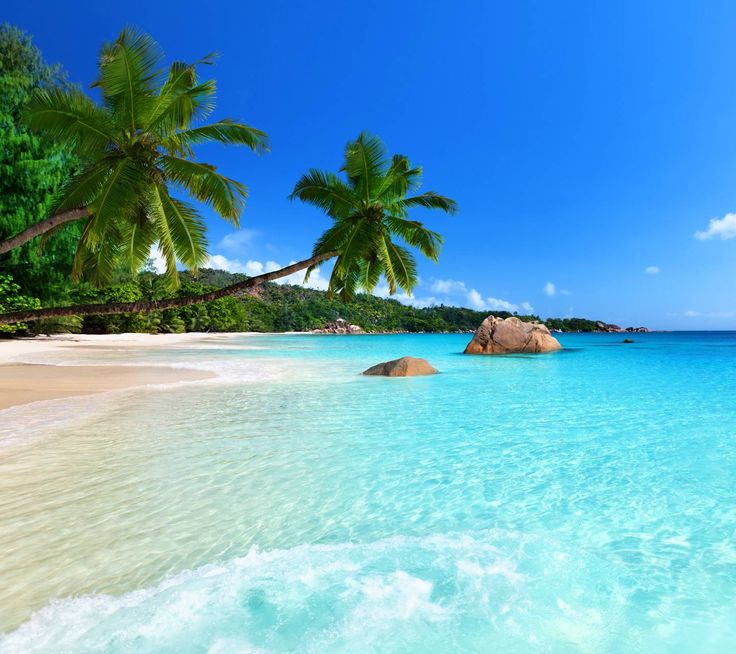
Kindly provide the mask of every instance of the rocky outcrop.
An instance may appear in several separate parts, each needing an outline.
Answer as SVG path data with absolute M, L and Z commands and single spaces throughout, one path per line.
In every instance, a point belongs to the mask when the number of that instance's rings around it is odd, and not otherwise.
M 554 351 L 560 349 L 561 345 L 551 334 L 546 326 L 537 322 L 525 322 L 515 317 L 503 319 L 491 315 L 487 317 L 476 331 L 472 339 L 465 350 L 465 354 L 497 354 L 520 353 L 541 353 Z
M 596 327 L 598 332 L 615 333 L 629 332 L 638 333 L 645 333 L 649 331 L 649 329 L 645 327 L 631 327 L 623 328 L 614 324 L 610 324 L 600 321 L 596 321 Z
M 424 359 L 413 357 L 403 357 L 398 359 L 378 364 L 364 371 L 363 375 L 396 377 L 429 375 L 436 374 L 438 371 L 434 368 Z
M 333 322 L 329 322 L 325 324 L 324 328 L 313 330 L 313 333 L 342 334 L 357 334 L 364 333 L 362 327 L 348 323 L 346 320 L 339 318 Z

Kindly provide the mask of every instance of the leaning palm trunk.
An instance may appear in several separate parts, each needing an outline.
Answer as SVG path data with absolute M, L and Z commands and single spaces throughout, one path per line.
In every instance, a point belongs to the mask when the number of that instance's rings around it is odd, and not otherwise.
M 20 246 L 34 238 L 47 232 L 58 226 L 89 216 L 89 209 L 85 207 L 81 207 L 58 213 L 46 219 L 32 225 L 18 234 L 0 242 L 0 255 Z
M 320 264 L 338 255 L 336 251 L 317 255 L 274 271 L 255 276 L 220 289 L 194 296 L 157 300 L 120 303 L 80 305 L 32 310 L 0 314 L 0 325 L 50 318 L 70 316 L 105 315 L 138 312 L 150 312 L 182 307 L 215 300 L 258 286 L 266 282 L 282 278 L 294 273 Z

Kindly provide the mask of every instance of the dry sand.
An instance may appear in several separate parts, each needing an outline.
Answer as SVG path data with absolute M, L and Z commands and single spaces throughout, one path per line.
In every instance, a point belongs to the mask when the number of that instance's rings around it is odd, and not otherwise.
M 167 384 L 208 379 L 216 376 L 213 372 L 177 367 L 146 365 L 117 365 L 110 360 L 127 359 L 126 353 L 135 356 L 137 351 L 162 347 L 191 346 L 197 343 L 226 340 L 229 336 L 198 334 L 165 335 L 124 334 L 111 336 L 64 336 L 0 341 L 0 410 L 14 406 L 37 401 L 92 394 L 113 390 L 153 384 Z M 88 361 L 96 365 L 78 365 Z
M 186 381 L 195 381 L 214 377 L 213 373 L 196 370 L 150 366 L 73 366 L 18 363 L 0 364 L 0 410 L 14 406 L 41 400 L 47 400 L 80 395 L 87 395 L 112 390 L 152 384 L 165 384 Z

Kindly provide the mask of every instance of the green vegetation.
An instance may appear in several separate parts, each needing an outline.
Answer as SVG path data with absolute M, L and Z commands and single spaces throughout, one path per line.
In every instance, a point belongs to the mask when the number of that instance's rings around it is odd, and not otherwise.
M 69 148 L 61 145 L 48 136 L 31 133 L 21 121 L 22 110 L 36 88 L 65 87 L 64 74 L 60 67 L 47 65 L 30 37 L 17 28 L 5 24 L 0 26 L 0 241 L 22 231 L 47 217 L 53 205 L 55 193 L 76 169 L 77 163 Z M 61 229 L 40 247 L 41 238 L 37 237 L 5 254 L 0 254 L 0 274 L 10 273 L 26 293 L 46 301 L 58 295 L 67 282 L 75 248 L 81 232 L 79 226 L 71 224 Z
M 28 309 L 35 309 L 40 307 L 40 301 L 36 298 L 30 297 L 22 294 L 20 286 L 12 281 L 14 280 L 8 275 L 0 274 L 0 313 Z M 23 331 L 28 327 L 23 323 L 16 323 L 8 325 L 0 325 L 0 335 L 5 334 L 10 334 Z
M 348 143 L 340 172 L 345 173 L 345 180 L 336 174 L 312 169 L 298 181 L 291 196 L 320 208 L 333 220 L 333 226 L 320 237 L 313 249 L 313 256 L 338 253 L 329 284 L 329 294 L 337 293 L 345 301 L 353 299 L 357 289 L 372 293 L 383 275 L 393 295 L 399 288 L 410 293 L 417 283 L 416 263 L 413 254 L 395 241 L 397 237 L 434 261 L 438 261 L 442 240 L 441 235 L 426 228 L 419 222 L 408 219 L 411 208 L 421 207 L 453 213 L 458 209 L 454 201 L 431 191 L 408 197 L 408 193 L 414 192 L 421 186 L 422 168 L 411 166 L 407 157 L 394 154 L 389 163 L 385 146 L 378 138 L 363 132 L 354 142 Z
M 53 333 L 63 331 L 92 333 L 216 331 L 228 332 L 247 331 L 267 332 L 308 331 L 321 328 L 339 318 L 361 326 L 368 332 L 467 332 L 475 330 L 489 312 L 449 306 L 418 308 L 405 305 L 393 299 L 384 299 L 360 292 L 350 301 L 344 302 L 325 292 L 298 286 L 264 283 L 251 293 L 238 297 L 228 296 L 209 302 L 159 311 L 45 320 L 29 323 L 29 333 Z M 72 294 L 74 303 L 155 301 L 167 298 L 197 295 L 246 280 L 245 275 L 229 273 L 221 270 L 202 269 L 196 280 L 188 273 L 182 273 L 180 287 L 174 291 L 169 290 L 164 276 L 148 272 L 101 289 L 85 284 L 75 287 Z M 594 331 L 595 322 L 576 319 L 553 319 L 546 321 L 549 326 L 563 324 L 562 331 L 569 331 L 565 327 L 583 322 L 593 327 L 582 331 Z M 540 320 L 537 315 L 519 316 L 522 320 Z M 513 314 L 497 310 L 494 315 L 505 318 Z
M 117 266 L 126 265 L 131 272 L 138 272 L 156 242 L 167 264 L 167 281 L 174 287 L 178 282 L 177 261 L 193 271 L 207 259 L 204 221 L 195 207 L 172 194 L 182 190 L 198 201 L 210 205 L 216 213 L 237 226 L 247 193 L 244 185 L 219 174 L 214 166 L 196 161 L 193 146 L 210 142 L 244 145 L 258 152 L 266 147 L 265 133 L 229 118 L 210 124 L 201 124 L 214 107 L 215 82 L 198 80 L 197 65 L 211 63 L 211 56 L 194 63 L 173 62 L 166 74 L 158 45 L 148 35 L 125 29 L 114 43 L 104 46 L 100 55 L 99 76 L 95 83 L 103 98 L 100 106 L 78 89 L 38 84 L 25 108 L 24 117 L 29 128 L 42 136 L 65 143 L 82 161 L 81 170 L 66 183 L 52 209 L 53 217 L 35 224 L 16 239 L 0 245 L 1 251 L 67 222 L 84 219 L 71 272 L 76 281 L 86 275 L 99 286 L 109 283 Z
M 565 332 L 590 332 L 597 331 L 599 327 L 598 326 L 597 321 L 581 318 L 566 318 L 562 319 L 558 318 L 550 318 L 545 321 L 545 323 L 550 330 L 559 330 Z

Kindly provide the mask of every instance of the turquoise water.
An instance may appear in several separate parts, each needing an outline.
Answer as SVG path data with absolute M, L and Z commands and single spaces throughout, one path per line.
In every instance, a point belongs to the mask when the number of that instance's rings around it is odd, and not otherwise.
M 635 334 L 636 343 L 624 346 L 621 335 L 562 335 L 563 352 L 536 356 L 470 357 L 461 355 L 468 335 L 324 336 L 246 336 L 224 341 L 216 348 L 147 352 L 147 362 L 205 364 L 226 375 L 223 381 L 127 395 L 1 459 L 0 476 L 6 480 L 0 506 L 0 609 L 9 615 L 0 652 L 504 652 L 729 652 L 736 645 L 736 334 L 732 333 Z M 356 374 L 373 363 L 404 355 L 424 356 L 442 372 L 435 377 L 399 379 L 365 378 Z M 269 381 L 257 384 L 248 370 L 261 365 Z M 29 466 L 42 471 L 29 486 Z

